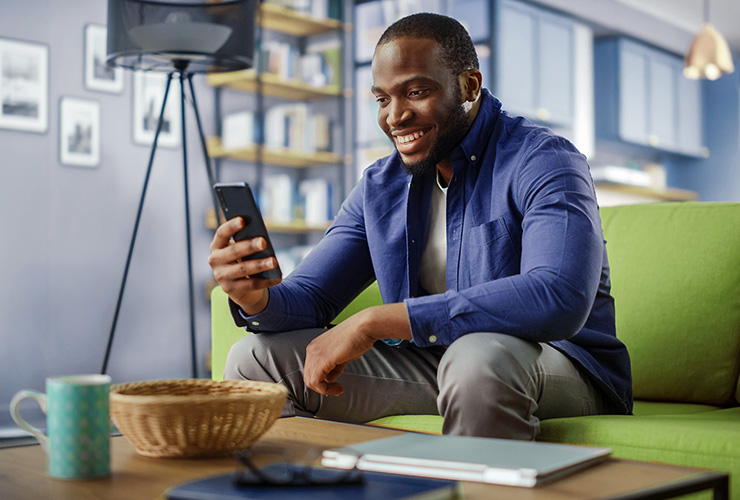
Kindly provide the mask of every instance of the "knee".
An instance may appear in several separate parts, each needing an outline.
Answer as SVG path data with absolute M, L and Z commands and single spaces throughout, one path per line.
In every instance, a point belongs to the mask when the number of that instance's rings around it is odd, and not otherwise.
M 242 379 L 273 382 L 272 378 L 266 368 L 269 361 L 270 343 L 269 336 L 252 334 L 248 334 L 234 344 L 229 351 L 226 361 L 223 375 L 225 380 L 234 379 Z
M 457 339 L 447 350 L 438 367 L 438 382 L 441 393 L 453 394 L 458 397 L 468 394 L 479 395 L 482 387 L 490 394 L 495 394 L 496 388 L 521 383 L 522 379 L 528 378 L 531 363 L 535 362 L 540 348 L 538 344 L 526 341 L 509 335 L 494 333 L 472 333 Z

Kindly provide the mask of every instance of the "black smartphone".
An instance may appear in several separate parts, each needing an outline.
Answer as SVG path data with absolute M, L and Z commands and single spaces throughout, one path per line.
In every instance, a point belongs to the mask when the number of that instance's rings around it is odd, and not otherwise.
M 235 242 L 262 236 L 268 245 L 265 249 L 246 258 L 251 260 L 276 256 L 262 217 L 249 185 L 245 182 L 235 182 L 233 183 L 216 183 L 213 187 L 215 191 L 225 218 L 229 220 L 235 217 L 241 217 L 244 221 L 244 226 L 234 237 Z M 283 277 L 279 265 L 275 269 L 259 273 L 250 277 L 266 279 L 277 279 Z

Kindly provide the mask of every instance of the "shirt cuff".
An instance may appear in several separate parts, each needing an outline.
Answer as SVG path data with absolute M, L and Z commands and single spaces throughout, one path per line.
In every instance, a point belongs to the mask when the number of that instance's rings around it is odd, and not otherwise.
M 451 329 L 447 304 L 444 293 L 404 300 L 409 318 L 412 336 L 414 344 L 420 347 L 429 347 L 450 345 L 452 341 Z
M 276 293 L 271 290 L 267 306 L 263 311 L 255 315 L 249 315 L 229 298 L 229 304 L 232 316 L 237 326 L 244 327 L 251 333 L 261 333 L 267 331 L 279 331 L 281 315 L 275 313 L 272 311 L 279 311 L 280 294 Z

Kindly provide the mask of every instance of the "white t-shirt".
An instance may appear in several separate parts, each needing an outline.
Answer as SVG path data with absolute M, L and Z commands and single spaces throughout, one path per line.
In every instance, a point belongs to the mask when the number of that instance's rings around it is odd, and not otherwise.
M 428 237 L 420 265 L 420 284 L 429 294 L 438 294 L 447 291 L 446 274 L 447 249 L 446 236 L 446 211 L 447 187 L 441 187 L 438 172 L 436 185 L 432 193 Z

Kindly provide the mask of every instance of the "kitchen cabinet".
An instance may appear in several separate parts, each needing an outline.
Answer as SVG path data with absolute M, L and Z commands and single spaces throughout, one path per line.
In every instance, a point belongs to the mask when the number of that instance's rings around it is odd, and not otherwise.
M 520 114 L 534 120 L 566 127 L 572 125 L 574 113 L 575 35 L 575 22 L 568 18 L 513 0 L 500 0 L 497 4 L 495 23 L 495 80 L 493 91 L 502 101 L 506 109 L 513 113 Z
M 658 150 L 692 156 L 702 156 L 706 154 L 702 139 L 701 90 L 699 81 L 686 79 L 683 75 L 683 62 L 681 57 L 623 38 L 608 38 L 595 43 L 595 105 L 597 137 L 601 139 L 617 140 Z

